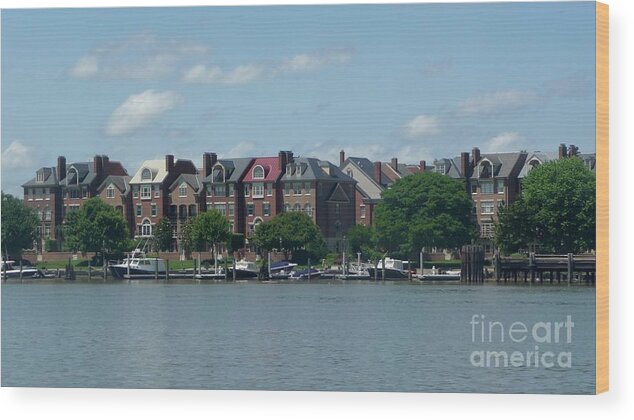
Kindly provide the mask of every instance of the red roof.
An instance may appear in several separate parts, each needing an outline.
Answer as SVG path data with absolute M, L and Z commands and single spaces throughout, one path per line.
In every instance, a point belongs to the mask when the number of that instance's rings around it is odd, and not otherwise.
M 249 167 L 246 175 L 243 182 L 272 182 L 276 181 L 281 174 L 282 170 L 279 166 L 279 157 L 265 157 L 263 158 L 256 158 Z M 264 179 L 253 179 L 253 168 L 259 165 L 263 167 L 265 174 Z

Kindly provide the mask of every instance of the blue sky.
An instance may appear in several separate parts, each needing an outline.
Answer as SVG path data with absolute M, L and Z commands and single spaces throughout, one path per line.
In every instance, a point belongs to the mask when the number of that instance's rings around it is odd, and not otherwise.
M 94 154 L 108 154 L 112 160 L 121 160 L 132 175 L 142 160 L 162 157 L 168 153 L 200 163 L 203 151 L 215 151 L 222 157 L 273 155 L 284 149 L 337 162 L 340 148 L 352 155 L 385 160 L 395 156 L 403 163 L 452 156 L 478 145 L 483 151 L 556 150 L 558 143 L 577 144 L 583 152 L 594 152 L 594 2 L 566 2 L 562 3 L 517 3 L 311 6 L 2 10 L 2 190 L 21 196 L 20 184 L 33 177 L 37 167 L 55 165 L 56 155 L 66 155 L 68 162 L 90 160 Z

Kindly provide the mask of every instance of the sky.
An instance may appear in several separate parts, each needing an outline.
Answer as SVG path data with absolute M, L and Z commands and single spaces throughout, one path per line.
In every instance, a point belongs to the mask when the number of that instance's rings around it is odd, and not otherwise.
M 582 152 L 595 152 L 595 43 L 594 2 L 566 2 L 558 3 L 516 3 L 148 8 L 2 10 L 1 190 L 22 196 L 21 184 L 32 178 L 41 166 L 55 166 L 57 155 L 65 155 L 68 162 L 91 160 L 98 153 L 122 162 L 132 176 L 143 160 L 161 158 L 168 153 L 201 164 L 202 152 L 216 152 L 220 158 L 276 155 L 279 150 L 292 150 L 295 155 L 316 157 L 338 163 L 341 148 L 347 155 L 385 161 L 397 156 L 404 164 L 453 156 L 477 146 L 484 152 L 509 151 L 556 151 L 559 143 L 576 144 Z

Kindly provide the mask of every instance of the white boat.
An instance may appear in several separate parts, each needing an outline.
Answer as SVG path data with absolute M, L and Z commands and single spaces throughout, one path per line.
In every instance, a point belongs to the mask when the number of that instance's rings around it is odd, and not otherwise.
M 385 272 L 385 279 L 389 279 L 393 280 L 398 279 L 409 279 L 411 274 L 410 271 L 404 269 L 404 264 L 402 260 L 400 260 L 389 258 L 385 258 L 385 269 L 382 260 L 377 263 L 376 267 L 371 267 L 367 268 L 368 273 L 372 279 L 376 278 L 379 279 L 383 279 L 383 272 Z
M 250 279 L 258 277 L 259 270 L 255 262 L 249 261 L 243 259 L 235 262 L 235 279 Z M 229 278 L 233 278 L 233 273 L 229 272 Z
M 164 260 L 159 258 L 149 258 L 145 256 L 145 253 L 138 249 L 136 249 L 126 258 L 120 263 L 109 265 L 109 268 L 114 278 L 133 279 L 146 279 L 155 278 L 156 275 L 164 277 L 166 272 L 166 265 Z
M 15 261 L 11 260 L 3 260 L 1 267 L 1 274 L 3 279 L 14 278 L 20 278 L 21 275 L 23 279 L 24 278 L 36 278 L 43 277 L 42 272 L 38 269 L 34 267 L 28 266 L 22 266 L 21 270 L 20 267 L 15 265 Z

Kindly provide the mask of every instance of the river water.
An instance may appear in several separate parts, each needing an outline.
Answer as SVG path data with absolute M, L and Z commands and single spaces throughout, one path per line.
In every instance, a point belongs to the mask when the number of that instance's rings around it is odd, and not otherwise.
M 593 393 L 595 369 L 595 291 L 592 287 L 464 285 L 352 284 L 158 284 L 150 281 L 131 284 L 2 284 L 2 386 L 59 387 L 161 388 L 432 392 L 572 393 Z M 521 354 L 513 359 L 517 365 L 487 357 L 486 351 Z M 507 332 L 515 322 L 513 339 L 521 340 L 522 324 L 529 330 L 524 340 L 516 343 Z M 555 325 L 570 316 L 568 325 Z

